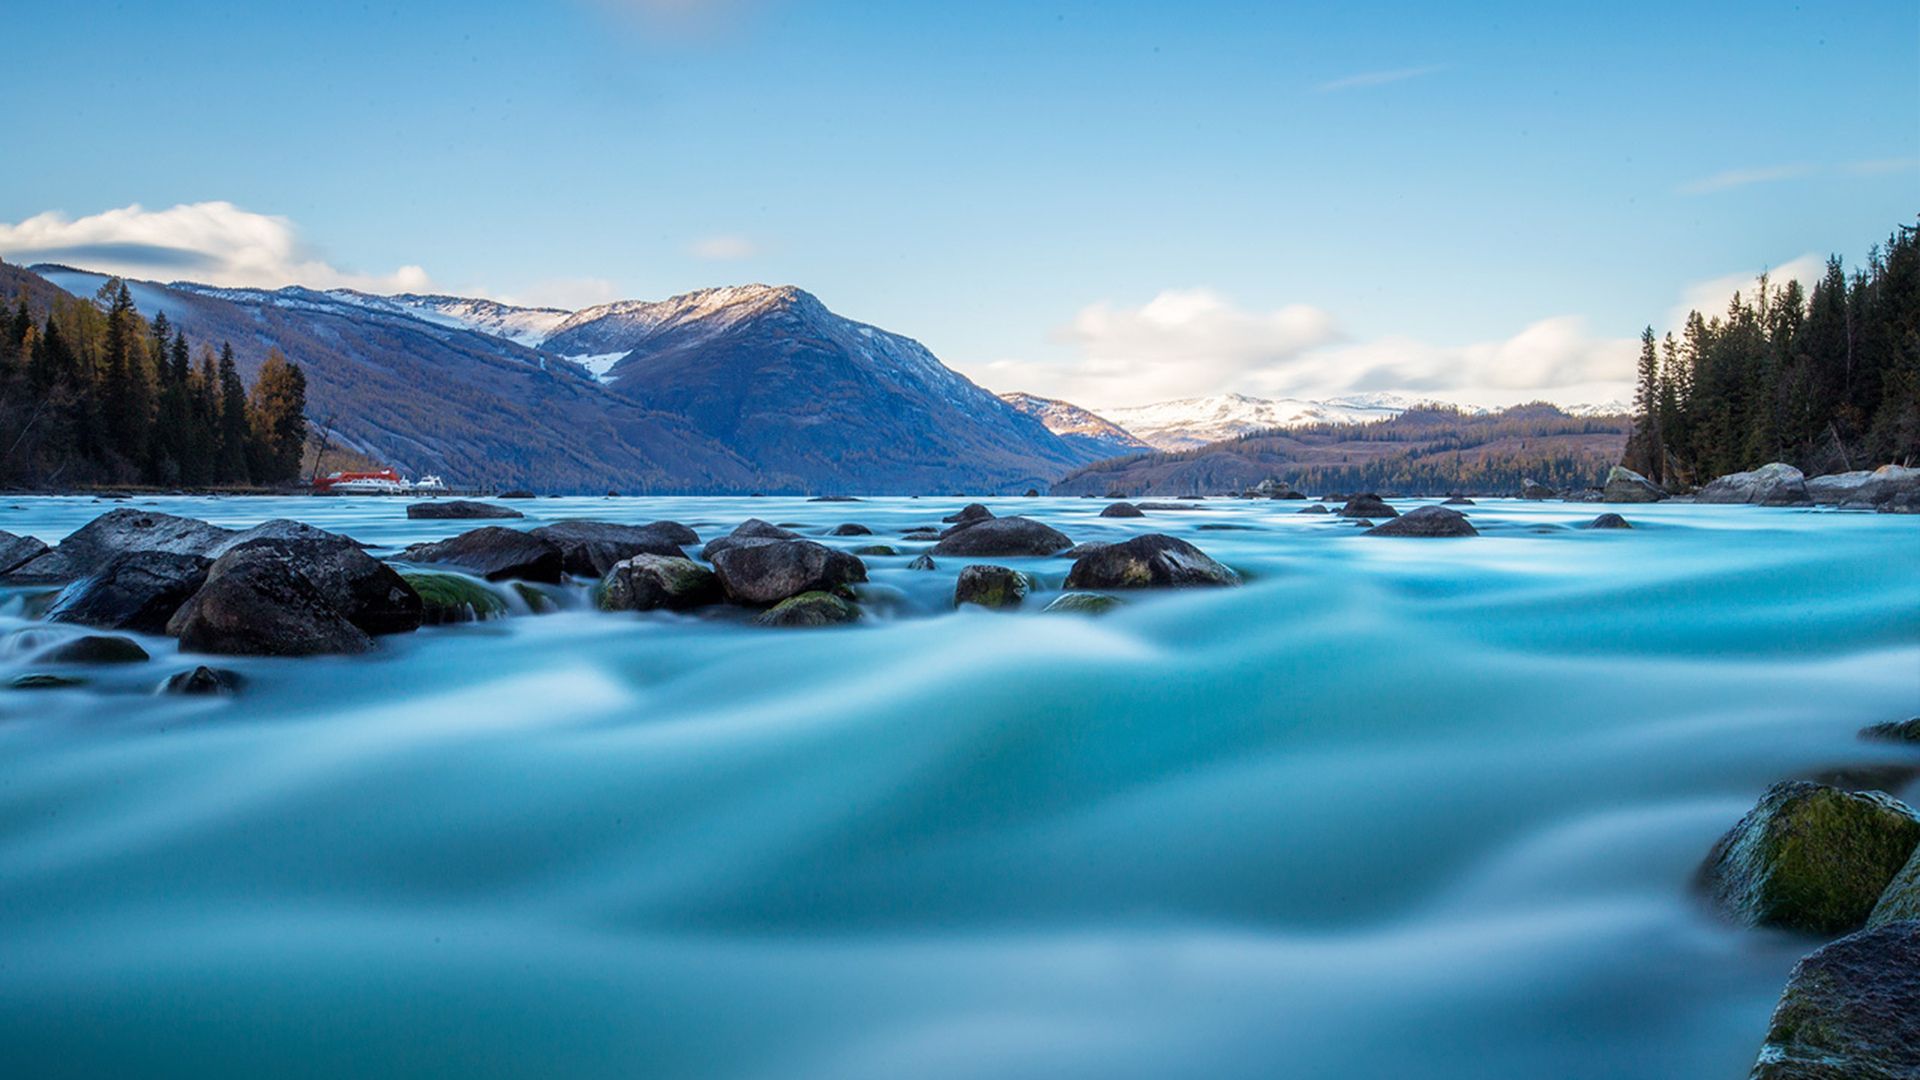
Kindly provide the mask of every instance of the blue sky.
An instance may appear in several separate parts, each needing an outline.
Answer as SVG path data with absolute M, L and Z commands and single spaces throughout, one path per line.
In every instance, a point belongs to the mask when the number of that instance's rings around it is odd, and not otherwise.
M 589 0 L 384 4 L 72 3 L 0 15 L 10 49 L 12 167 L 0 171 L 0 251 L 11 261 L 62 245 L 167 244 L 204 251 L 205 275 L 151 268 L 144 276 L 418 287 L 572 305 L 746 281 L 800 284 L 842 313 L 916 337 L 980 382 L 1116 405 L 1223 390 L 1308 396 L 1382 388 L 1460 399 L 1597 398 L 1619 384 L 1630 338 L 1746 275 L 1837 252 L 1853 260 L 1920 209 L 1920 12 L 1913 3 L 1551 5 L 1038 3 L 890 4 L 795 0 Z M 208 202 L 232 204 L 188 220 L 124 214 L 75 231 L 69 223 L 137 204 L 151 213 Z

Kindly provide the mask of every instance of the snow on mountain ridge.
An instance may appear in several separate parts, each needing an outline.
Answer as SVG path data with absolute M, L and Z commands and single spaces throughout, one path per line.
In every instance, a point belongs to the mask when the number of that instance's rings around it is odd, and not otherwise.
M 1369 395 L 1346 402 L 1290 399 L 1265 399 L 1230 393 L 1101 411 L 1096 413 L 1160 450 L 1186 450 L 1257 430 L 1322 423 L 1362 423 L 1394 417 L 1411 405 L 1389 395 Z M 1390 397 L 1396 404 L 1385 404 Z

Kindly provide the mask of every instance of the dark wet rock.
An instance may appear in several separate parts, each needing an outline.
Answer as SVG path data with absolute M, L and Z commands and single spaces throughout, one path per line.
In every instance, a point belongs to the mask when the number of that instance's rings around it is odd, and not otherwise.
M 1531 478 L 1526 478 L 1522 482 L 1519 494 L 1520 499 L 1535 501 L 1541 501 L 1555 498 L 1557 494 L 1554 489 L 1541 484 Z
M 713 556 L 713 565 L 727 599 L 734 603 L 756 606 L 770 605 L 809 592 L 838 592 L 856 582 L 867 581 L 865 565 L 857 557 L 812 541 L 794 539 L 757 541 L 724 548 Z
M 20 566 L 49 551 L 48 545 L 34 537 L 19 536 L 0 529 L 0 576 L 4 576 Z
M 1009 568 L 990 565 L 971 565 L 963 568 L 957 581 L 953 599 L 955 607 L 970 604 L 993 610 L 1009 609 L 1020 607 L 1031 587 L 1027 576 Z
M 1863 729 L 1858 733 L 1861 738 L 1873 741 L 1882 741 L 1920 744 L 1920 716 L 1906 720 L 1879 723 Z
M 1889 514 L 1913 514 L 1920 513 L 1920 492 L 1909 491 L 1896 494 L 1876 506 L 1877 513 Z
M 146 551 L 136 551 L 119 556 L 100 569 L 66 586 L 57 596 L 45 616 L 49 621 L 157 634 L 162 633 L 169 619 L 205 582 L 211 562 L 201 555 Z
M 1040 496 L 1038 489 L 1031 488 L 1024 492 L 1023 497 L 1032 498 L 1036 498 Z
M 1809 505 L 1813 502 L 1807 490 L 1805 476 L 1799 469 L 1783 463 L 1775 462 L 1752 471 L 1729 474 L 1715 479 L 1696 493 L 1695 502 L 1710 504 L 1744 504 L 1774 506 L 1796 506 Z
M 872 530 L 864 525 L 853 523 L 844 523 L 831 530 L 829 535 L 839 537 L 872 535 Z
M 202 521 L 132 508 L 108 511 L 62 540 L 61 544 L 13 569 L 7 576 L 20 581 L 70 581 L 97 571 L 119 556 L 140 550 L 206 556 L 233 532 Z
M 900 553 L 894 547 L 884 544 L 872 544 L 852 549 L 852 553 L 857 556 L 866 557 L 883 557 L 896 556 Z
M 856 606 L 840 597 L 824 591 L 811 591 L 787 599 L 755 617 L 751 622 L 756 626 L 798 628 L 821 627 L 852 623 L 858 620 L 860 612 Z
M 1094 615 L 1102 614 L 1124 605 L 1124 601 L 1116 597 L 1095 593 L 1076 592 L 1064 594 L 1048 604 L 1042 613 L 1064 613 Z
M 1794 968 L 1772 1018 L 1750 1080 L 1912 1080 L 1920 1075 L 1920 922 L 1892 922 L 1830 943 L 1803 958 Z
M 347 618 L 281 548 L 265 544 L 244 546 L 222 556 L 209 571 L 207 582 L 172 616 L 166 631 L 180 639 L 180 651 L 230 655 L 269 655 L 292 656 L 363 653 L 374 647 L 370 637 Z
M 937 570 L 937 565 L 930 555 L 920 554 L 907 565 L 908 570 L 928 571 Z
M 1285 498 L 1300 497 L 1287 482 L 1274 478 L 1268 478 L 1261 481 L 1248 490 L 1248 494 L 1270 498 Z
M 863 501 L 857 497 L 844 495 L 823 495 L 809 498 L 807 502 L 859 502 Z
M 568 519 L 531 530 L 528 535 L 548 541 L 561 550 L 563 571 L 579 577 L 602 577 L 621 561 L 644 554 L 673 558 L 684 557 L 683 544 L 694 542 L 685 540 L 693 531 L 677 523 L 665 522 L 639 526 L 586 520 Z
M 645 611 L 661 609 L 685 611 L 721 601 L 723 596 L 719 580 L 714 572 L 688 558 L 643 554 L 623 561 L 612 567 L 595 594 L 595 605 L 606 611 Z
M 1588 529 L 1631 529 L 1633 526 L 1619 514 L 1610 512 L 1598 516 L 1582 527 Z
M 1074 560 L 1104 551 L 1113 546 L 1110 542 L 1091 541 L 1078 544 L 1063 552 L 1059 553 L 1059 557 Z
M 732 547 L 763 541 L 800 539 L 799 534 L 756 518 L 747 520 L 728 535 L 709 542 L 700 554 L 703 559 L 712 562 L 718 553 Z
M 1822 934 L 1844 933 L 1862 925 L 1885 889 L 1920 844 L 1920 822 L 1904 804 L 1879 792 L 1854 793 L 1803 781 L 1786 781 L 1772 786 L 1750 812 L 1716 843 L 1701 871 L 1702 886 L 1721 912 L 1744 924 Z
M 1571 489 L 1563 493 L 1560 497 L 1563 502 L 1595 503 L 1608 501 L 1603 490 L 1595 488 L 1583 488 L 1581 489 Z
M 949 555 L 967 557 L 1006 557 L 1051 555 L 1069 548 L 1074 544 L 1069 537 L 1037 520 L 1021 516 L 981 520 L 956 531 L 949 531 L 932 550 L 933 555 Z
M 1479 536 L 1478 532 L 1464 514 L 1441 506 L 1429 505 L 1416 508 L 1404 515 L 1370 529 L 1364 534 L 1368 536 L 1442 538 Z
M 110 635 L 88 635 L 62 642 L 35 658 L 37 663 L 58 664 L 108 664 L 147 662 L 151 657 L 139 644 L 130 638 Z
M 1342 517 L 1355 518 L 1390 518 L 1398 516 L 1398 511 L 1388 504 L 1377 495 L 1367 493 L 1351 496 L 1337 513 Z
M 194 696 L 209 695 L 225 695 L 235 693 L 242 687 L 244 680 L 239 674 L 232 671 L 202 665 L 190 671 L 180 672 L 168 678 L 162 686 L 162 691 L 167 693 Z
M 995 518 L 992 513 L 984 504 L 974 503 L 966 506 L 956 513 L 945 516 L 942 520 L 947 523 L 969 523 L 989 520 Z
M 1374 522 L 1367 518 L 1359 518 L 1357 519 L 1352 519 L 1348 522 L 1351 526 L 1364 529 L 1370 529 L 1374 527 Z
M 523 489 L 514 489 L 499 494 L 496 498 L 507 499 L 532 499 L 536 497 L 531 491 Z
M 1145 516 L 1143 511 L 1132 503 L 1122 501 L 1111 503 L 1100 511 L 1099 516 L 1105 518 L 1137 518 Z
M 1153 502 L 1149 501 L 1136 504 L 1141 511 L 1194 511 L 1200 508 L 1177 502 Z M 1179 498 L 1185 499 L 1198 497 L 1180 496 Z
M 1185 541 L 1162 534 L 1145 534 L 1085 555 L 1076 560 L 1066 579 L 1065 588 L 1071 591 L 1115 589 L 1214 586 L 1232 586 L 1240 583 L 1237 575 Z
M 1450 506 L 1459 506 L 1463 505 L 1468 506 L 1477 505 L 1473 499 L 1463 496 L 1455 495 L 1446 499 L 1441 505 Z
M 437 499 L 409 505 L 406 509 L 407 518 L 415 520 L 485 519 L 519 519 L 525 517 L 522 512 L 515 509 L 477 501 L 456 499 L 442 500 Z
M 1198 524 L 1197 529 L 1201 531 L 1257 531 L 1255 527 L 1241 524 L 1221 523 Z
M 1609 503 L 1643 503 L 1663 501 L 1669 494 L 1637 472 L 1616 465 L 1609 472 L 1602 493 L 1602 501 Z
M 218 549 L 221 553 L 208 574 L 209 580 L 223 572 L 224 565 L 243 552 L 268 552 L 285 560 L 317 588 L 340 614 L 366 633 L 374 635 L 412 632 L 422 624 L 422 603 L 396 570 L 366 554 L 356 540 L 292 521 L 273 521 L 239 534 Z
M 401 576 L 422 600 L 423 625 L 434 626 L 473 622 L 506 615 L 508 611 L 506 600 L 479 582 L 460 574 L 428 572 L 409 572 Z
M 544 538 L 510 528 L 489 526 L 467 532 L 447 540 L 409 546 L 398 556 L 404 561 L 418 564 L 451 566 L 491 581 L 516 579 L 558 584 L 565 564 L 560 547 Z
M 1871 928 L 1894 922 L 1920 920 L 1920 849 L 1917 850 L 1883 892 L 1867 920 L 1867 926 Z
M 1870 509 L 1920 491 L 1920 469 L 1889 464 L 1872 471 L 1865 470 L 1828 475 L 1807 480 L 1806 487 L 1810 498 L 1817 504 L 1839 506 L 1850 509 Z
M 86 680 L 76 676 L 47 673 L 26 673 L 13 678 L 7 683 L 10 688 L 18 690 L 41 690 L 79 687 L 86 685 Z
M 1301 514 L 1329 514 L 1333 512 L 1324 504 L 1316 503 L 1305 507 L 1295 512 Z

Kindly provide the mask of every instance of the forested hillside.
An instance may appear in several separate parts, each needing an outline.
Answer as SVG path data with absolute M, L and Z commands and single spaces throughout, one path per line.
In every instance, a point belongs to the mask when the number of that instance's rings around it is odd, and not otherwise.
M 1558 488 L 1597 485 L 1621 454 L 1630 426 L 1626 417 L 1573 417 L 1548 404 L 1536 403 L 1479 415 L 1445 407 L 1421 406 L 1388 420 L 1362 424 L 1325 424 L 1257 432 L 1187 451 L 1150 454 L 1099 462 L 1068 475 L 1052 488 L 1056 494 L 1182 495 L 1241 490 L 1273 477 L 1309 493 L 1372 491 L 1432 496 L 1457 491 L 1504 494 L 1514 492 L 1527 477 Z
M 1679 334 L 1656 340 L 1651 328 L 1644 334 L 1635 405 L 1635 426 L 1622 463 L 1675 490 L 1779 460 L 1813 474 L 1920 461 L 1920 243 L 1914 227 L 1902 226 L 1851 275 L 1836 255 L 1809 294 L 1796 280 L 1777 287 L 1764 279 L 1752 295 L 1734 297 L 1725 315 L 1707 318 L 1693 311 Z
M 276 351 L 265 359 L 250 390 L 237 371 L 232 348 L 223 343 L 217 356 L 209 341 L 195 345 L 160 312 L 150 321 L 140 315 L 124 282 L 109 280 L 92 300 L 74 298 L 13 267 L 0 269 L 0 353 L 0 483 L 13 485 L 144 484 L 171 487 L 274 485 L 298 478 L 306 437 L 306 383 L 301 369 Z

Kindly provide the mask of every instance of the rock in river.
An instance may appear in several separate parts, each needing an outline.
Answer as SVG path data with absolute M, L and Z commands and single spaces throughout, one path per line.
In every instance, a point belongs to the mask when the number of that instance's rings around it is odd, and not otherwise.
M 237 672 L 201 665 L 190 671 L 180 672 L 168 678 L 162 686 L 162 692 L 192 696 L 231 694 L 238 691 L 244 680 Z
M 1480 535 L 1464 514 L 1442 506 L 1430 505 L 1420 507 L 1385 523 L 1370 529 L 1363 535 L 1393 537 L 1469 537 Z
M 1582 527 L 1586 529 L 1606 530 L 1611 529 L 1631 529 L 1632 525 L 1619 514 L 1609 512 L 1598 516 Z
M 1036 520 L 1021 516 L 982 520 L 947 534 L 932 550 L 932 554 L 971 557 L 1047 556 L 1070 548 L 1074 543 L 1066 535 Z
M 100 569 L 64 587 L 45 616 L 50 621 L 161 634 L 172 614 L 204 584 L 211 561 L 199 555 L 137 550 L 117 557 Z
M 1892 922 L 1920 920 L 1920 848 L 1915 853 L 1882 893 L 1866 922 L 1869 928 Z
M 1796 964 L 1772 1016 L 1767 1035 L 1750 1080 L 1912 1080 L 1920 1075 L 1920 921 L 1892 923 L 1845 937 L 1811 953 Z
M 564 562 L 560 548 L 546 539 L 510 528 L 489 526 L 467 532 L 445 541 L 414 545 L 401 552 L 400 559 L 411 563 L 448 565 L 493 581 L 513 578 L 555 584 L 561 580 Z
M 1076 591 L 1127 588 L 1211 586 L 1231 586 L 1240 584 L 1238 575 L 1185 541 L 1162 534 L 1146 534 L 1084 555 L 1075 562 L 1066 580 L 1065 589 Z
M 1095 593 L 1065 593 L 1047 605 L 1043 613 L 1062 613 L 1096 615 L 1103 614 L 1123 605 L 1124 601 L 1116 597 Z
M 515 509 L 477 501 L 456 499 L 436 500 L 410 504 L 406 509 L 407 518 L 415 520 L 479 519 L 519 519 L 525 517 L 522 512 Z
M 950 523 L 973 523 L 993 519 L 994 515 L 985 505 L 977 503 L 967 505 L 957 512 L 942 518 L 943 522 Z
M 0 529 L 0 576 L 7 575 L 16 568 L 49 551 L 48 545 L 36 538 L 16 535 Z
M 7 576 L 19 580 L 42 581 L 69 581 L 98 571 L 119 556 L 136 551 L 146 551 L 207 556 L 223 541 L 234 535 L 232 531 L 194 519 L 129 508 L 109 511 L 69 535 L 57 546 L 11 570 Z
M 215 550 L 221 553 L 208 577 L 217 573 L 221 562 L 244 550 L 268 550 L 285 559 L 322 592 L 337 611 L 366 633 L 373 635 L 411 632 L 423 624 L 422 603 L 414 589 L 390 566 L 368 555 L 353 539 L 293 521 L 275 520 L 238 534 Z
M 718 538 L 708 543 L 700 554 L 702 558 L 711 562 L 719 552 L 735 546 L 762 541 L 800 539 L 799 534 L 756 518 L 747 520 L 727 536 Z
M 1106 518 L 1137 518 L 1144 517 L 1144 512 L 1137 506 L 1129 502 L 1120 501 L 1111 503 L 1102 509 L 1098 516 Z
M 505 599 L 474 579 L 459 574 L 432 572 L 411 572 L 401 576 L 421 598 L 423 605 L 423 625 L 435 626 L 473 622 L 506 615 L 508 610 Z
M 1603 490 L 1603 501 L 1609 503 L 1641 503 L 1661 501 L 1669 497 L 1666 492 L 1637 472 L 1616 465 L 1609 472 Z
M 619 562 L 643 554 L 675 558 L 684 558 L 683 545 L 699 542 L 692 530 L 676 522 L 664 521 L 638 526 L 586 520 L 569 519 L 531 530 L 528 535 L 546 540 L 560 549 L 564 572 L 580 577 L 603 577 Z
M 684 611 L 722 601 L 723 595 L 716 573 L 688 558 L 643 554 L 623 561 L 612 567 L 595 595 L 596 606 L 607 611 L 631 610 L 642 611 L 661 609 Z
M 1389 518 L 1399 516 L 1397 511 L 1374 493 L 1356 495 L 1349 499 L 1337 513 L 1342 517 L 1353 518 Z
M 1027 576 L 1007 567 L 988 565 L 971 565 L 962 569 L 957 581 L 953 600 L 955 607 L 970 604 L 993 610 L 1019 608 L 1031 587 Z
M 726 597 L 731 602 L 755 606 L 771 605 L 808 592 L 837 592 L 853 583 L 867 581 L 865 564 L 857 557 L 812 541 L 795 539 L 746 542 L 727 547 L 713 554 L 712 563 Z
M 1695 502 L 1713 504 L 1746 504 L 1770 506 L 1803 506 L 1812 504 L 1804 474 L 1798 469 L 1783 463 L 1775 462 L 1753 471 L 1729 474 L 1713 480 L 1696 494 Z
M 856 606 L 839 597 L 825 591 L 811 591 L 787 599 L 752 619 L 753 625 L 773 627 L 820 627 L 851 623 L 858 620 L 860 613 Z
M 1906 805 L 1879 792 L 1854 793 L 1803 781 L 1786 781 L 1772 786 L 1750 812 L 1717 842 L 1701 871 L 1702 883 L 1720 910 L 1744 924 L 1823 934 L 1843 933 L 1861 927 L 1887 887 L 1920 844 L 1920 822 Z
M 324 593 L 281 551 L 265 545 L 241 547 L 216 561 L 204 586 L 173 616 L 166 631 L 180 639 L 180 651 L 218 654 L 295 656 L 362 653 L 373 648 L 372 639 L 337 610 Z
M 130 638 L 113 635 L 87 635 L 64 642 L 36 657 L 36 662 L 54 664 L 109 664 L 146 662 L 151 657 L 141 646 Z

